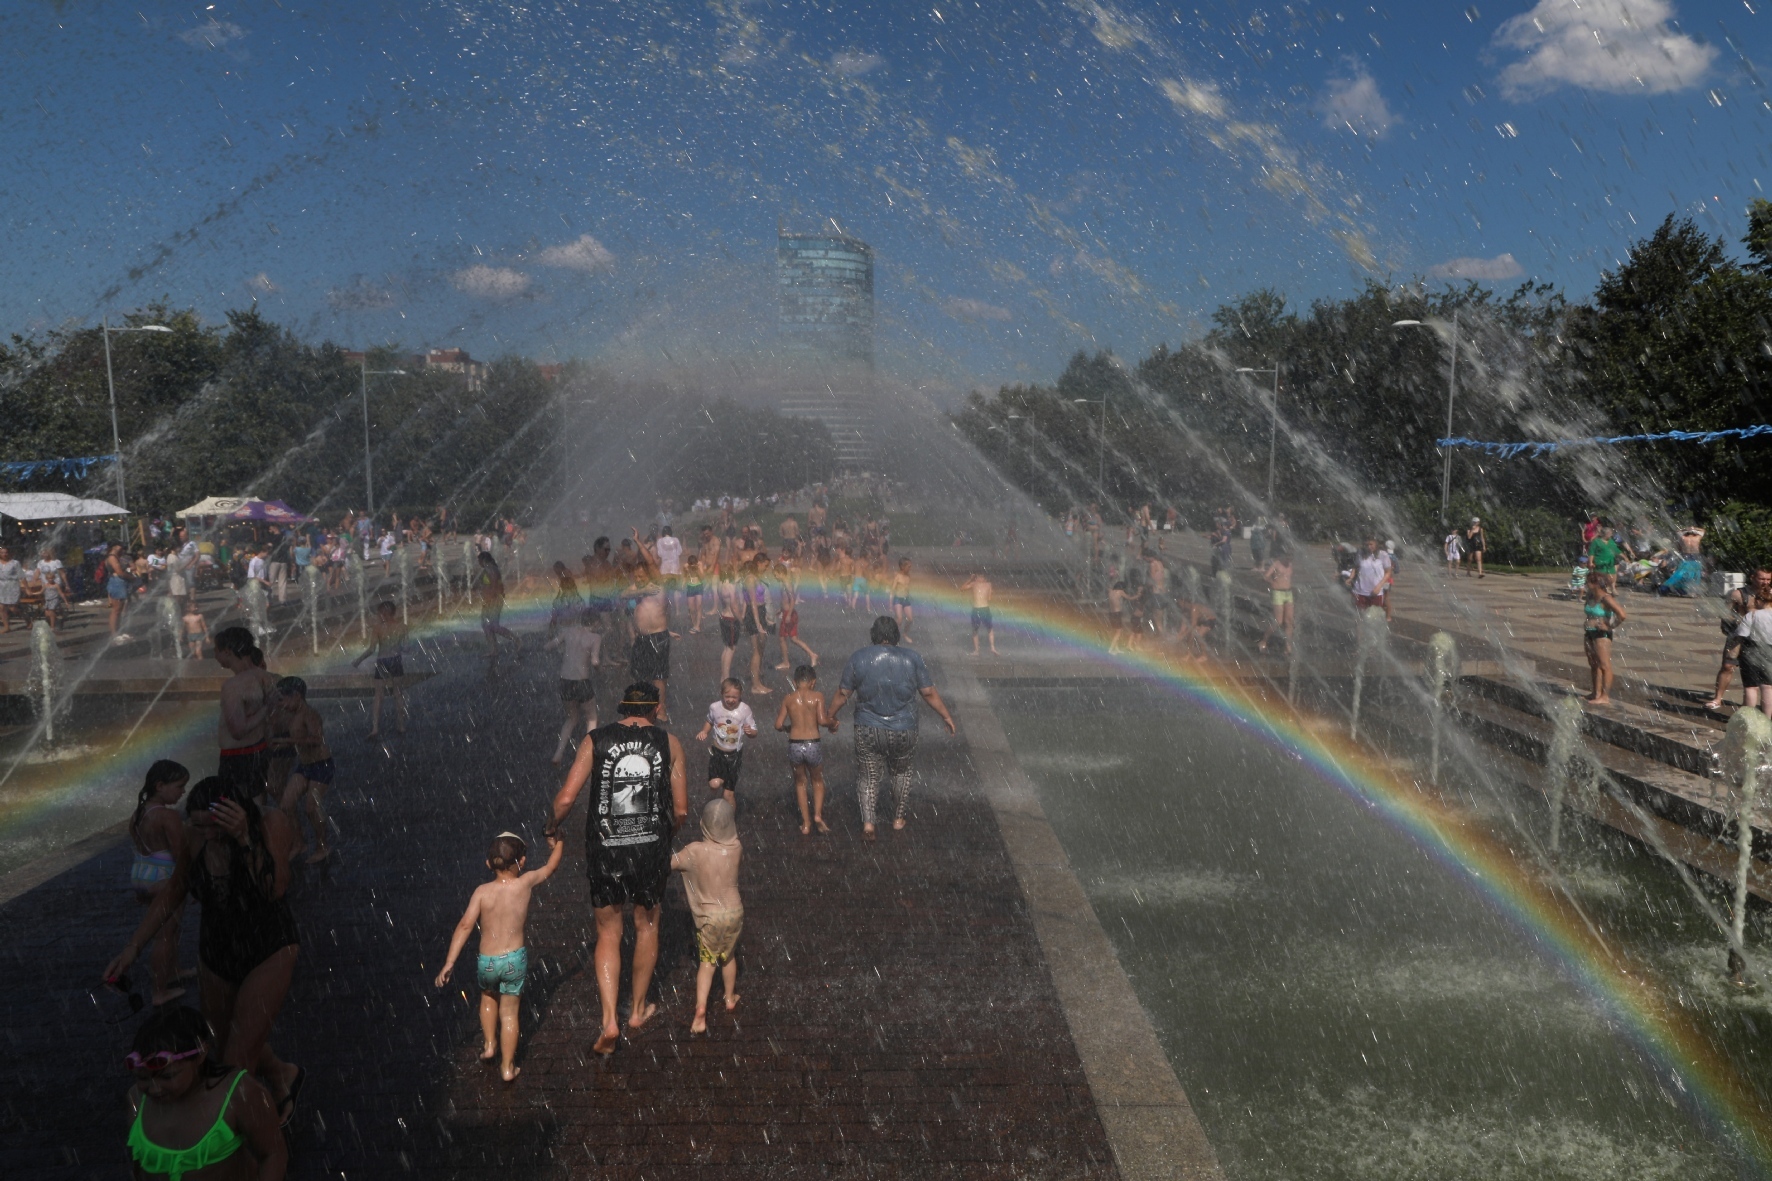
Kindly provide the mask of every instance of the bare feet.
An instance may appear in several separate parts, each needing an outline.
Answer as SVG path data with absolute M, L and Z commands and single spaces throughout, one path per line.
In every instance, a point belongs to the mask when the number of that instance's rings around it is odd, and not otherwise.
M 695 1014 L 690 1027 L 690 1031 L 692 1035 L 707 1033 L 707 1027 L 705 1010 L 700 1010 Z
M 179 987 L 174 987 L 161 992 L 156 992 L 152 995 L 151 1002 L 155 1007 L 167 1005 L 186 994 L 186 989 Z
M 896 831 L 901 831 L 905 828 L 906 822 L 903 818 L 896 818 L 893 823 L 893 829 Z
M 322 846 L 315 849 L 306 859 L 308 864 L 319 864 L 327 860 L 331 856 L 332 852 L 330 847 Z
M 803 824 L 799 830 L 802 836 L 810 835 L 811 831 L 811 826 L 808 824 Z
M 379 731 L 373 730 L 365 736 L 366 740 L 378 740 L 381 736 Z
M 792 666 L 785 661 L 774 666 L 778 670 L 786 670 Z
M 772 690 L 768 686 L 759 682 L 754 684 L 751 690 L 752 694 L 767 695 L 772 694 Z
M 876 839 L 876 832 L 873 824 L 868 824 L 864 826 L 862 835 L 864 842 L 873 843 Z
M 632 1013 L 628 1025 L 630 1030 L 637 1031 L 644 1028 L 649 1021 L 657 1014 L 658 1008 L 656 1003 L 648 1002 L 642 1010 L 637 1010 Z
M 600 1055 L 608 1055 L 613 1053 L 619 1039 L 619 1027 L 605 1027 L 600 1036 L 593 1046 L 593 1051 Z
M 501 1074 L 504 1082 L 509 1083 L 514 1081 L 521 1072 L 521 1068 L 513 1065 L 507 1065 L 502 1067 Z
M 728 1012 L 735 1011 L 739 1004 L 741 998 L 739 994 L 729 994 L 725 1000 L 725 1007 Z
M 825 821 L 820 817 L 815 817 L 813 821 L 820 833 L 828 834 L 831 831 Z
M 484 1047 L 479 1059 L 483 1061 L 489 1062 L 493 1060 L 497 1057 L 497 1047 L 495 1043 L 487 1043 Z

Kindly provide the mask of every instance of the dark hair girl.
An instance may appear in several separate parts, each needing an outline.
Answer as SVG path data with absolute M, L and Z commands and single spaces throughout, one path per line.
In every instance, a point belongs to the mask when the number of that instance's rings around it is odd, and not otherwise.
M 160 760 L 151 765 L 128 828 L 133 854 L 130 872 L 130 886 L 138 902 L 151 906 L 173 876 L 184 844 L 184 826 L 175 807 L 190 777 L 187 768 L 172 760 Z M 183 995 L 184 989 L 178 987 L 178 949 L 183 907 L 177 907 L 157 933 L 151 959 L 152 999 L 155 1005 L 165 1005 Z
M 116 980 L 190 894 L 202 904 L 199 946 L 203 1013 L 213 1029 L 227 1031 L 221 1057 L 230 1066 L 258 1071 L 285 1124 L 292 1115 L 303 1077 L 301 1069 L 278 1059 L 268 1042 L 271 1027 L 286 997 L 299 951 L 299 934 L 285 894 L 289 880 L 289 855 L 296 841 L 290 822 L 280 811 L 262 813 L 245 788 L 213 775 L 195 784 L 187 802 L 188 836 L 172 876 L 123 951 L 108 967 L 105 977 Z

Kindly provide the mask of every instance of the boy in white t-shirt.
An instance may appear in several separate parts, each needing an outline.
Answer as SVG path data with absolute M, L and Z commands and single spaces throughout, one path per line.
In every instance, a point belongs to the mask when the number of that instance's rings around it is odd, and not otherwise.
M 560 765 L 569 742 L 596 728 L 598 720 L 593 673 L 593 668 L 600 668 L 601 633 L 595 628 L 599 616 L 592 608 L 580 611 L 577 626 L 564 629 L 544 645 L 545 649 L 561 648 L 562 652 L 559 680 L 559 695 L 566 711 L 552 763 Z
M 738 679 L 729 677 L 721 682 L 721 698 L 710 704 L 705 724 L 696 736 L 696 741 L 707 741 L 712 734 L 712 744 L 709 748 L 708 783 L 710 792 L 721 793 L 728 802 L 735 802 L 735 794 L 741 769 L 744 740 L 759 733 L 751 707 L 742 701 L 743 685 Z

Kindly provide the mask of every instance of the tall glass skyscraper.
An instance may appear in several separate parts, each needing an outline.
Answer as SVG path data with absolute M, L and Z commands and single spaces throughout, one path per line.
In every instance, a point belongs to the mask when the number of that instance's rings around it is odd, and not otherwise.
M 830 367 L 873 366 L 873 251 L 864 241 L 839 233 L 802 234 L 778 231 L 778 275 L 779 321 L 787 353 L 793 358 L 818 362 Z

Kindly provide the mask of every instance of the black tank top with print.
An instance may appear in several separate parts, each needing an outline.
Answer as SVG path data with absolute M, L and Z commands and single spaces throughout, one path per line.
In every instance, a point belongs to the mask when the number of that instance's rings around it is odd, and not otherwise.
M 670 810 L 671 753 L 667 731 L 652 725 L 636 726 L 612 723 L 591 732 L 595 750 L 586 832 L 587 848 L 641 847 L 647 849 L 667 847 L 672 833 Z

